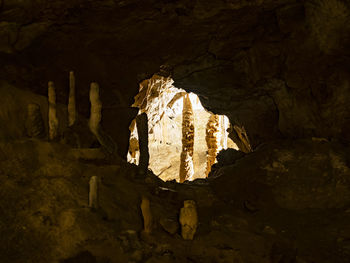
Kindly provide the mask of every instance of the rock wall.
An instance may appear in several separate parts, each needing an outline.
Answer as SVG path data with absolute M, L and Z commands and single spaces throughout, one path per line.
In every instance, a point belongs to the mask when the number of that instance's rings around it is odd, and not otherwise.
M 244 126 L 251 140 L 252 147 L 278 137 L 303 137 L 316 136 L 334 138 L 349 141 L 350 113 L 347 106 L 350 98 L 349 83 L 350 79 L 349 66 L 349 3 L 341 0 L 300 1 L 292 0 L 221 1 L 209 2 L 204 0 L 188 1 L 183 0 L 173 1 L 145 0 L 119 1 L 104 0 L 100 1 L 16 1 L 2 0 L 0 7 L 0 61 L 2 69 L 0 77 L 19 87 L 45 95 L 47 80 L 53 80 L 58 88 L 67 86 L 67 74 L 70 69 L 76 71 L 77 97 L 87 101 L 89 81 L 94 78 L 104 89 L 100 97 L 107 109 L 116 111 L 132 103 L 132 98 L 137 92 L 137 84 L 160 70 L 159 74 L 171 74 L 177 87 L 194 92 L 200 96 L 203 106 L 217 114 L 226 114 L 232 123 Z M 57 94 L 58 103 L 66 103 L 68 89 L 61 89 Z M 78 107 L 78 112 L 88 115 L 89 105 L 85 102 Z

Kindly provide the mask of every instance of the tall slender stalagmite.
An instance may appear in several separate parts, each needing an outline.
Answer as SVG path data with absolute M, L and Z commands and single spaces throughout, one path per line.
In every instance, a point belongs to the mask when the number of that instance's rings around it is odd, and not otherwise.
M 97 83 L 93 82 L 90 86 L 90 97 L 91 107 L 89 123 L 89 127 L 91 132 L 96 136 L 98 136 L 99 128 L 100 128 L 101 116 L 102 103 L 101 103 L 99 95 L 99 86 Z
M 208 121 L 206 129 L 206 140 L 208 149 L 207 160 L 206 176 L 208 176 L 211 170 L 212 166 L 215 162 L 219 147 L 219 140 L 218 136 L 220 131 L 220 124 L 219 117 L 220 116 L 212 114 L 214 115 L 211 115 Z
M 148 169 L 149 161 L 150 155 L 149 157 L 148 138 L 148 120 L 147 115 L 146 113 L 142 113 L 136 117 L 136 123 L 138 135 L 139 143 L 139 149 L 140 153 L 139 162 L 139 168 L 141 173 L 146 173 Z
M 188 93 L 183 97 L 182 130 L 182 151 L 180 159 L 180 183 L 182 183 L 186 180 L 191 180 L 194 174 L 193 162 L 194 140 L 194 119 L 192 106 Z
M 49 81 L 48 84 L 48 98 L 49 108 L 48 112 L 49 130 L 49 140 L 54 140 L 58 138 L 58 130 L 59 122 L 57 117 L 56 100 L 56 96 L 54 84 L 52 81 Z
M 69 127 L 73 126 L 76 120 L 76 111 L 75 92 L 75 78 L 74 73 L 72 70 L 69 74 L 69 91 L 68 110 L 68 125 Z
M 89 187 L 89 207 L 91 208 L 98 209 L 99 205 L 99 199 L 98 195 L 99 189 L 99 179 L 97 176 L 93 176 L 90 178 Z

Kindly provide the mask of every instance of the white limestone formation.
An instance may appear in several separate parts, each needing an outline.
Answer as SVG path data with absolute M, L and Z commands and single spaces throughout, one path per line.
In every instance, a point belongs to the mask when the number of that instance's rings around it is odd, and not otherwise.
M 48 81 L 48 99 L 49 107 L 48 111 L 49 131 L 49 140 L 54 140 L 58 139 L 58 134 L 59 122 L 57 116 L 56 96 L 56 94 L 54 84 L 52 81 Z
M 211 115 L 208 121 L 206 129 L 206 140 L 208 149 L 207 158 L 206 177 L 208 176 L 211 170 L 212 165 L 215 163 L 217 154 L 218 154 L 220 141 L 219 140 L 220 127 L 219 116 L 217 115 Z
M 194 174 L 193 165 L 194 140 L 194 119 L 192 105 L 188 93 L 183 98 L 183 103 L 182 136 L 182 151 L 180 161 L 180 184 L 187 180 L 191 180 Z
M 99 205 L 98 199 L 99 183 L 99 178 L 96 176 L 92 176 L 89 183 L 89 207 L 91 208 L 98 209 Z
M 73 71 L 72 70 L 69 74 L 69 92 L 68 109 L 68 125 L 69 127 L 73 126 L 76 120 L 77 113 L 76 110 L 75 91 L 75 76 Z
M 181 234 L 184 240 L 193 240 L 197 228 L 198 222 L 198 218 L 196 206 L 195 201 L 191 200 L 188 200 L 184 201 L 184 206 L 180 211 L 180 215 L 179 219 L 181 226 Z

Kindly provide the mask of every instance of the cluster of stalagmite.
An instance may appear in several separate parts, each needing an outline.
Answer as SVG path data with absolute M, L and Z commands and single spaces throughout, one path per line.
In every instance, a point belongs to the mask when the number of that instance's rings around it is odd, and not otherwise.
M 206 141 L 208 149 L 207 158 L 206 176 L 208 176 L 211 170 L 212 165 L 215 163 L 216 157 L 218 153 L 219 147 L 219 141 L 220 125 L 219 116 L 217 115 L 211 115 L 208 121 L 206 129 Z
M 69 138 L 73 138 L 74 143 L 77 147 L 81 147 L 79 136 L 80 129 L 76 130 L 75 124 L 77 121 L 78 116 L 76 108 L 75 83 L 75 76 L 73 71 L 69 71 L 69 95 L 67 109 L 68 123 L 61 126 L 57 115 L 56 92 L 54 84 L 51 80 L 48 83 L 48 137 L 49 141 L 60 141 L 64 143 L 69 142 Z M 91 111 L 88 125 L 91 132 L 96 138 L 104 150 L 108 153 L 114 155 L 117 150 L 117 146 L 113 140 L 103 130 L 100 124 L 102 116 L 101 112 L 102 106 L 99 93 L 99 87 L 97 83 L 93 82 L 90 87 L 90 93 Z M 32 138 L 44 138 L 46 133 L 43 119 L 41 113 L 40 106 L 30 102 L 27 109 L 27 116 L 25 124 L 27 135 Z M 60 131 L 60 127 L 66 129 Z
M 195 234 L 197 229 L 198 223 L 198 215 L 195 201 L 191 200 L 184 200 L 184 206 L 180 209 L 179 218 L 179 222 L 181 226 L 181 235 L 183 239 L 188 240 L 193 240 Z M 142 196 L 142 200 L 140 206 L 144 225 L 143 232 L 149 234 L 151 233 L 155 222 L 154 221 L 153 217 L 149 198 Z M 159 223 L 163 226 L 164 230 L 172 234 L 176 233 L 178 229 L 178 223 L 170 219 L 161 218 Z
M 182 150 L 180 160 L 180 184 L 187 180 L 191 180 L 194 173 L 193 163 L 194 141 L 194 119 L 192 105 L 188 93 L 183 98 L 183 111 L 182 118 L 183 116 L 182 125 Z

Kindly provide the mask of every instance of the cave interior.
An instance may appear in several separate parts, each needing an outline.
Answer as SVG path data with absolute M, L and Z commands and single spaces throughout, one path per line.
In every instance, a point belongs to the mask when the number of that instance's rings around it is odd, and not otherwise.
M 350 263 L 350 122 L 350 2 L 346 0 L 44 0 L 0 0 L 0 263 L 25 263 L 170 263 L 174 262 L 223 263 Z

